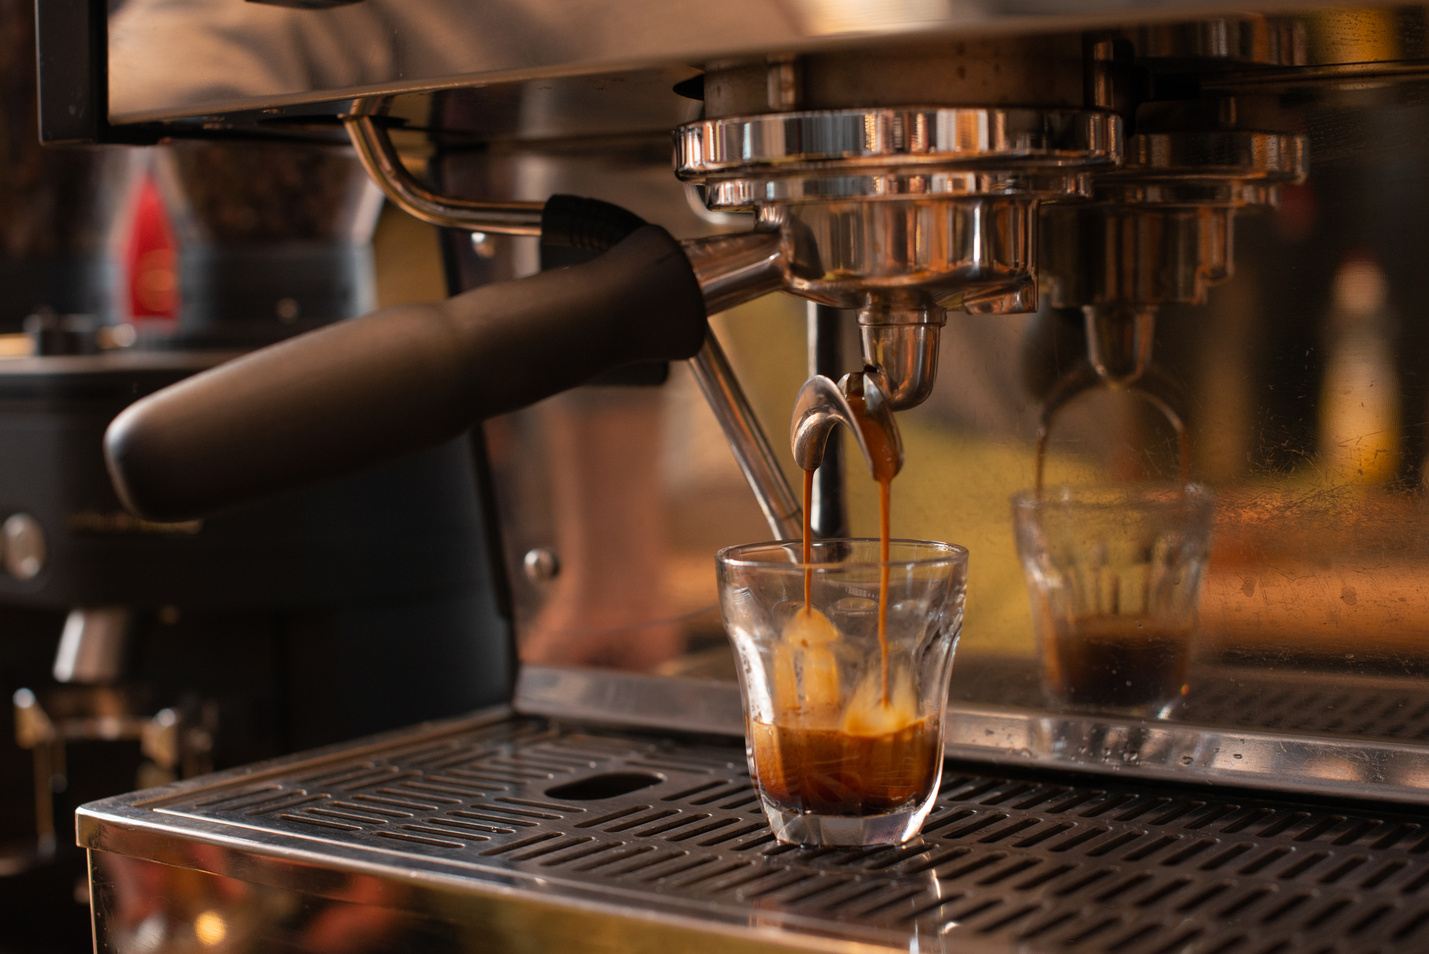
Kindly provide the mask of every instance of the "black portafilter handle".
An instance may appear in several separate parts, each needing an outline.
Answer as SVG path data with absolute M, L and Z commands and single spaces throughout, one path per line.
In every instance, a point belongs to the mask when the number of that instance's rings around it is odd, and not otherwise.
M 707 328 L 700 286 L 678 242 L 658 226 L 643 225 L 591 261 L 469 291 L 441 303 L 398 305 L 330 325 L 245 355 L 141 399 L 113 420 L 104 439 L 110 475 L 123 505 L 144 518 L 163 521 L 186 520 L 366 467 L 455 438 L 482 419 L 528 405 L 629 362 L 686 359 L 699 352 Z

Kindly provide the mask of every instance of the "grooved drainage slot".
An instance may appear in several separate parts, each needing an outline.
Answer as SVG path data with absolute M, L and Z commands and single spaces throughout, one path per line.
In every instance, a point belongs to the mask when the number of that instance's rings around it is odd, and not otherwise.
M 665 781 L 664 776 L 646 772 L 606 772 L 546 789 L 544 794 L 548 797 L 560 800 L 584 801 L 613 798 L 654 786 Z

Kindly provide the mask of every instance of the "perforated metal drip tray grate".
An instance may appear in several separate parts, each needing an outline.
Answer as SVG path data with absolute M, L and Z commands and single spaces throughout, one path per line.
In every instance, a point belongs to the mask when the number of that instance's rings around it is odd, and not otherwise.
M 937 805 L 919 842 L 896 848 L 813 850 L 779 846 L 767 831 L 738 746 L 565 726 L 544 719 L 504 715 L 424 728 L 299 759 L 97 802 L 81 810 L 80 843 L 105 852 L 293 887 L 293 870 L 330 872 L 304 881 L 336 892 L 341 872 L 515 907 L 534 899 L 610 942 L 609 924 L 622 919 L 646 932 L 666 923 L 720 937 L 723 944 L 828 950 L 865 944 L 897 950 L 1109 952 L 1116 954 L 1337 954 L 1429 950 L 1429 814 L 1302 805 L 1138 782 L 1069 783 L 1065 777 L 1003 774 L 949 761 Z

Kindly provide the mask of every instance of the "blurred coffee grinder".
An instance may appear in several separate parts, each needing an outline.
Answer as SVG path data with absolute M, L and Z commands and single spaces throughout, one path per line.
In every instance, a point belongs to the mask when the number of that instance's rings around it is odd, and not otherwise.
M 70 835 L 72 807 L 98 797 L 476 707 L 505 697 L 510 676 L 505 639 L 483 644 L 472 633 L 506 634 L 505 619 L 491 592 L 474 446 L 468 438 L 331 485 L 198 521 L 162 525 L 133 518 L 119 505 L 104 468 L 100 437 L 115 414 L 134 399 L 242 351 L 374 307 L 374 271 L 370 241 L 381 200 L 348 150 L 319 142 L 176 145 L 153 149 L 41 149 L 37 137 L 33 3 L 0 3 L 0 102 L 7 129 L 0 192 L 0 688 L 10 705 L 0 725 L 0 951 L 87 949 L 90 943 L 83 860 Z M 178 242 L 179 302 L 175 322 L 131 324 L 120 253 L 133 222 L 134 199 L 147 174 L 157 182 Z

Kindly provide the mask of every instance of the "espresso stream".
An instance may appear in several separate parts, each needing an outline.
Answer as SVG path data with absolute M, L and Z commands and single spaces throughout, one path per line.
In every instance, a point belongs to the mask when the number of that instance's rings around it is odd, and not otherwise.
M 843 816 L 883 814 L 903 808 L 926 795 L 936 776 L 940 758 L 936 717 L 919 718 L 914 675 L 902 670 L 896 683 L 890 672 L 887 621 L 889 586 L 891 483 L 899 464 L 897 447 L 882 430 L 866 421 L 864 397 L 856 392 L 847 396 L 860 430 L 880 492 L 880 570 L 877 633 L 881 658 L 876 683 L 864 680 L 845 701 L 833 647 L 842 637 L 833 623 L 813 606 L 812 536 L 813 470 L 805 470 L 802 560 L 805 564 L 803 607 L 786 626 L 775 662 L 775 723 L 752 722 L 751 745 L 762 788 L 780 807 L 793 812 Z

